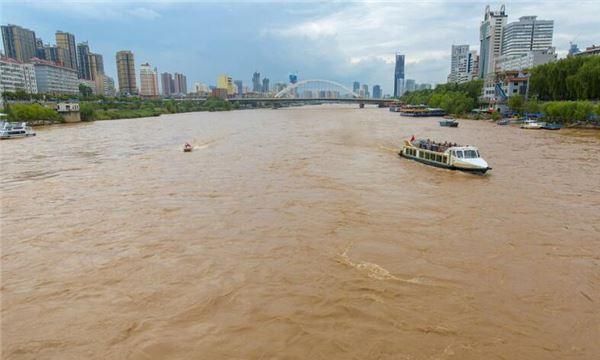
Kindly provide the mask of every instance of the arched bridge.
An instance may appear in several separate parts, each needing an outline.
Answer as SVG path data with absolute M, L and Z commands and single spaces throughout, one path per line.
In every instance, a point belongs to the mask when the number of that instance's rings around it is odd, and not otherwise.
M 372 104 L 382 106 L 397 103 L 396 99 L 379 99 L 362 97 L 345 86 L 335 81 L 320 79 L 308 79 L 289 85 L 280 91 L 270 96 L 234 98 L 230 98 L 229 101 L 250 105 L 271 104 L 275 107 L 295 103 L 303 103 L 307 104 L 322 103 L 354 103 L 358 104 L 362 107 L 366 104 Z
M 275 94 L 274 98 L 285 98 L 294 97 L 311 98 L 315 97 L 328 98 L 360 98 L 360 96 L 348 88 L 341 84 L 334 81 L 319 79 L 311 79 L 307 80 L 304 80 L 287 87 Z

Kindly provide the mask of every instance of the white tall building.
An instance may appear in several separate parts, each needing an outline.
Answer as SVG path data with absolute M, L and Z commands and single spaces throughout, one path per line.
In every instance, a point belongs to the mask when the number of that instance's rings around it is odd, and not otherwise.
M 447 81 L 453 83 L 460 83 L 468 81 L 469 75 L 468 69 L 469 65 L 469 45 L 452 45 L 451 56 L 451 66 L 450 73 L 448 77 Z
M 489 6 L 486 6 L 484 18 L 480 27 L 480 47 L 479 70 L 479 77 L 483 79 L 489 74 L 494 72 L 496 58 L 501 56 L 503 30 L 507 22 L 507 16 L 505 12 L 505 7 L 503 4 L 499 11 L 491 11 Z
M 503 55 L 498 58 L 496 62 L 496 71 L 503 72 L 505 71 L 530 69 L 536 66 L 556 61 L 557 55 L 552 47 L 544 50 L 529 51 L 518 55 Z
M 156 68 L 152 68 L 149 63 L 145 63 L 140 65 L 140 95 L 148 97 L 159 97 L 158 82 L 158 76 Z
M 23 63 L 14 59 L 6 57 L 0 57 L 0 94 L 4 92 L 15 92 L 18 90 L 22 90 L 28 93 L 34 94 L 38 93 L 37 83 L 36 80 L 34 66 L 28 63 Z
M 451 70 L 447 80 L 450 83 L 464 83 L 472 80 L 478 76 L 478 71 L 479 57 L 475 50 L 471 51 L 469 49 L 469 45 L 452 45 L 451 62 Z
M 552 47 L 553 30 L 554 20 L 537 20 L 537 16 L 524 16 L 519 18 L 519 21 L 510 23 L 504 27 L 502 41 L 502 49 L 501 54 L 504 56 L 512 56 L 523 55 L 531 51 L 539 51 L 546 50 Z

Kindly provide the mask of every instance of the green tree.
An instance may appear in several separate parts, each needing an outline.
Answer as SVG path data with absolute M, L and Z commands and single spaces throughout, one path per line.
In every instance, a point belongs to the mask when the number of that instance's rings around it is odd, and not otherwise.
M 9 108 L 8 116 L 10 121 L 36 121 L 45 120 L 61 122 L 63 121 L 62 117 L 53 109 L 47 108 L 39 104 L 12 104 Z
M 88 98 L 88 97 L 92 96 L 93 92 L 91 88 L 88 86 L 82 83 L 80 84 L 79 85 L 79 91 L 80 95 L 84 98 Z
M 509 97 L 508 101 L 508 105 L 510 108 L 518 113 L 522 113 L 523 112 L 524 104 L 525 103 L 524 98 L 520 95 L 514 95 Z
M 93 105 L 88 103 L 80 103 L 80 116 L 82 121 L 91 121 L 96 120 L 96 112 Z
M 573 57 L 542 65 L 535 67 L 531 70 L 530 84 L 530 95 L 538 97 L 541 100 L 549 101 L 566 100 L 596 100 L 600 99 L 600 57 L 594 56 L 580 57 Z

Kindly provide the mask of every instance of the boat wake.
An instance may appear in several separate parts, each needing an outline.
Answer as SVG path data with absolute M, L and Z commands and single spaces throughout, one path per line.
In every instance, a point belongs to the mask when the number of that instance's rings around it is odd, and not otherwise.
M 207 141 L 203 143 L 199 143 L 196 139 L 192 139 L 194 140 L 190 141 L 190 144 L 192 144 L 192 149 L 195 150 L 200 150 L 205 149 L 217 142 L 217 140 L 213 140 Z
M 389 151 L 397 154 L 400 150 L 400 148 L 394 148 L 382 145 L 380 145 L 379 148 L 383 150 Z

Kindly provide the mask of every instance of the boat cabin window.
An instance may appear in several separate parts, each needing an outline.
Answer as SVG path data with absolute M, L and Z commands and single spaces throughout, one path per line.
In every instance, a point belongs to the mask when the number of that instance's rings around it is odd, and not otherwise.
M 455 150 L 454 153 L 454 155 L 458 157 L 459 158 L 463 158 L 463 152 L 460 150 Z
M 467 158 L 477 158 L 477 152 L 474 150 L 465 150 L 464 153 L 464 157 Z

